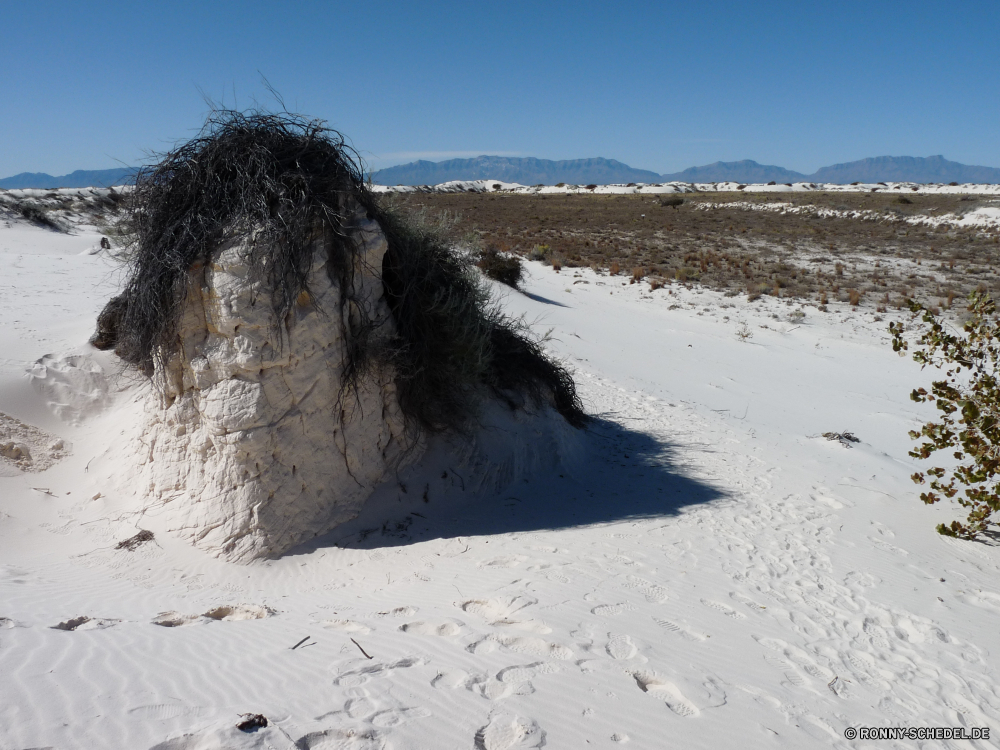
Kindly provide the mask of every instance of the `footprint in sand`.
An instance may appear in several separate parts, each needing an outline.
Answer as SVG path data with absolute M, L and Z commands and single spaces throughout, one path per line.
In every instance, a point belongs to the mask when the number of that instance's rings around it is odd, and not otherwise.
M 643 691 L 660 699 L 677 715 L 687 718 L 697 716 L 699 712 L 695 705 L 691 704 L 676 686 L 672 683 L 661 679 L 650 673 L 642 672 L 636 672 L 632 674 L 637 684 Z
M 656 584 L 641 578 L 634 576 L 629 576 L 628 580 L 623 586 L 628 589 L 633 589 L 644 595 L 647 601 L 651 603 L 662 603 L 668 600 L 668 593 L 666 589 Z
M 790 662 L 777 656 L 767 655 L 764 658 L 766 663 L 782 672 L 785 679 L 788 683 L 797 688 L 801 688 L 805 685 L 805 681 L 801 674 L 798 673 Z
M 152 620 L 152 624 L 164 627 L 178 627 L 196 624 L 203 621 L 201 615 L 183 615 L 173 611 L 161 612 L 157 617 Z
M 381 711 L 373 715 L 368 721 L 374 726 L 382 728 L 390 728 L 402 725 L 410 720 L 429 717 L 432 712 L 420 707 L 409 707 L 411 708 L 391 709 Z
M 745 615 L 742 614 L 722 603 L 710 600 L 702 599 L 701 603 L 706 606 L 720 612 L 733 619 L 745 619 Z
M 470 653 L 479 654 L 491 653 L 499 646 L 516 653 L 520 653 L 543 658 L 553 658 L 563 660 L 572 658 L 573 654 L 572 649 L 562 644 L 549 642 L 540 638 L 524 636 L 511 636 L 496 634 L 492 634 L 466 648 Z
M 691 630 L 671 621 L 664 619 L 653 618 L 658 625 L 666 630 L 677 634 L 691 641 L 704 641 L 709 636 Z
M 906 556 L 909 554 L 907 550 L 897 547 L 881 539 L 871 536 L 867 537 L 876 548 L 900 556 Z
M 276 614 L 277 611 L 265 605 L 223 605 L 212 609 L 204 613 L 203 616 L 218 621 L 238 621 L 262 619 Z
M 462 670 L 448 670 L 450 671 L 440 672 L 431 680 L 431 686 L 437 689 L 456 689 L 460 687 L 467 687 L 470 682 L 487 679 L 485 675 L 477 676 L 471 676 L 466 672 Z
M 127 714 L 146 720 L 167 720 L 189 716 L 196 717 L 211 711 L 202 707 L 180 705 L 176 704 L 153 704 L 136 707 L 128 710 Z
M 153 624 L 164 627 L 181 627 L 205 622 L 205 619 L 219 621 L 240 621 L 262 619 L 276 614 L 276 610 L 264 605 L 223 605 L 212 609 L 200 615 L 185 615 L 172 611 L 162 612 L 152 620 Z
M 366 695 L 350 699 L 345 703 L 344 708 L 345 713 L 352 719 L 359 719 L 373 714 L 377 708 L 376 704 Z
M 443 637 L 454 637 L 462 634 L 464 627 L 464 623 L 457 621 L 446 621 L 438 624 L 421 621 L 417 621 L 401 625 L 399 630 L 408 634 L 423 635 L 429 635 Z
M 508 569 L 516 567 L 528 559 L 525 555 L 511 555 L 495 558 L 490 560 L 477 562 L 477 566 L 481 568 Z
M 766 606 L 762 605 L 747 597 L 736 592 L 731 592 L 730 597 L 735 601 L 743 605 L 756 612 L 763 612 L 766 610 Z
M 401 606 L 391 610 L 374 613 L 367 616 L 370 619 L 380 619 L 390 617 L 394 618 L 411 617 L 417 613 L 417 608 L 409 606 Z
M 71 424 L 77 424 L 84 419 L 104 411 L 111 402 L 109 379 L 99 363 L 85 355 L 67 355 L 47 354 L 35 362 L 27 374 L 32 386 L 46 401 L 50 409 L 61 419 Z
M 628 635 L 613 634 L 609 632 L 608 636 L 609 640 L 606 646 L 606 651 L 608 655 L 617 660 L 625 660 L 634 658 L 637 653 L 637 649 Z
M 851 571 L 844 577 L 844 583 L 849 586 L 853 585 L 865 588 L 871 588 L 881 583 L 881 579 L 869 573 L 855 571 Z
M 899 700 L 895 698 L 885 697 L 880 700 L 878 704 L 878 709 L 883 713 L 890 717 L 891 720 L 901 723 L 912 721 L 919 711 L 917 708 L 912 709 L 904 704 Z
M 542 634 L 550 633 L 551 629 L 542 622 L 525 617 L 520 613 L 523 609 L 538 603 L 534 598 L 519 596 L 507 598 L 498 598 L 483 600 L 468 600 L 457 605 L 465 612 L 480 618 L 484 620 L 493 626 L 502 626 Z
M 599 605 L 591 609 L 591 613 L 600 616 L 616 616 L 628 611 L 634 611 L 635 607 L 627 603 L 616 603 L 614 604 L 607 604 Z
M 425 662 L 421 658 L 408 657 L 389 664 L 375 664 L 341 674 L 335 679 L 333 684 L 342 687 L 359 687 L 367 683 L 374 677 L 389 677 L 397 670 L 421 665 Z
M 316 732 L 312 732 L 302 737 L 295 742 L 294 747 L 301 750 L 384 750 L 388 747 L 385 736 L 376 729 L 362 725 L 357 727 L 343 727 Z
M 104 629 L 118 624 L 121 620 L 115 619 L 97 618 L 93 618 L 85 616 L 80 616 L 51 626 L 52 629 L 67 631 L 90 630 Z
M 475 746 L 477 750 L 527 750 L 531 748 L 542 748 L 545 744 L 545 733 L 533 719 L 521 717 L 513 714 L 499 713 L 491 716 L 489 722 L 478 731 L 475 736 Z
M 833 671 L 813 661 L 806 652 L 778 639 L 764 638 L 754 635 L 753 637 L 758 643 L 783 655 L 787 660 L 771 655 L 765 656 L 765 661 L 783 672 L 787 681 L 798 688 L 805 684 L 803 678 L 793 669 L 793 665 L 805 671 L 807 675 L 828 683 L 836 676 Z
M 537 676 L 547 674 L 553 674 L 559 672 L 562 668 L 558 663 L 546 662 L 537 662 L 531 664 L 508 667 L 499 671 L 496 676 L 498 681 L 505 684 L 515 684 L 526 683 Z
M 368 635 L 371 631 L 367 626 L 350 620 L 342 619 L 336 619 L 332 620 L 326 620 L 321 623 L 324 628 L 351 633 L 357 633 L 363 635 Z

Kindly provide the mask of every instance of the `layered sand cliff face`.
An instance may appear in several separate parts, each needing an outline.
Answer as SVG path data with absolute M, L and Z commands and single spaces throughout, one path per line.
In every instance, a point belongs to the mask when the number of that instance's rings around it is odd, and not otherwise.
M 367 321 L 375 324 L 373 342 L 391 335 L 395 327 L 383 295 L 380 273 L 387 242 L 379 226 L 360 214 L 357 223 L 353 300 L 341 308 L 341 290 L 329 279 L 326 249 L 318 247 L 307 288 L 285 320 L 277 322 L 267 291 L 248 279 L 247 239 L 222 245 L 207 267 L 193 270 L 180 328 L 182 351 L 156 370 L 146 406 L 146 423 L 135 447 L 140 457 L 136 487 L 170 530 L 227 559 L 242 561 L 279 554 L 354 517 L 374 488 L 406 458 L 414 457 L 414 437 L 407 434 L 389 368 L 372 367 L 346 390 L 342 378 L 347 350 L 344 334 Z

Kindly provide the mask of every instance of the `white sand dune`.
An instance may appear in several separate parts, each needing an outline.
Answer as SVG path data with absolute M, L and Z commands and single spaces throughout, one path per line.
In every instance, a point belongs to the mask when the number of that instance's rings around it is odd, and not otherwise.
M 681 182 L 586 185 L 563 184 L 530 186 L 489 179 L 483 180 L 455 180 L 431 186 L 398 185 L 394 186 L 372 185 L 374 192 L 391 193 L 430 192 L 434 193 L 493 192 L 533 195 L 574 194 L 658 194 L 708 192 L 784 193 L 835 192 L 880 192 L 896 194 L 923 193 L 994 195 L 1000 193 L 1000 184 L 937 184 L 904 182 L 843 184 L 802 182 L 790 184 L 746 184 L 734 182 L 694 183 Z M 30 191 L 9 191 L 18 194 Z
M 223 748 L 517 748 L 874 747 L 843 739 L 847 726 L 1000 727 L 1000 549 L 939 537 L 932 527 L 957 515 L 953 507 L 924 507 L 913 490 L 907 430 L 932 415 L 906 397 L 930 375 L 890 351 L 884 322 L 835 304 L 828 315 L 768 298 L 755 303 L 674 285 L 656 292 L 609 277 L 531 265 L 525 294 L 503 291 L 505 308 L 552 332 L 550 348 L 574 367 L 593 425 L 572 452 L 538 442 L 526 423 L 493 419 L 474 450 L 443 440 L 374 494 L 358 518 L 276 560 L 239 565 L 221 561 L 166 533 L 118 549 L 118 544 L 155 525 L 156 506 L 138 508 L 101 483 L 92 465 L 133 425 L 140 384 L 86 344 L 99 308 L 117 287 L 117 265 L 99 251 L 92 226 L 64 236 L 12 221 L 0 227 L 0 412 L 65 442 L 66 449 L 45 471 L 26 471 L 5 459 L 0 486 L 0 748 L 218 749 Z M 270 726 L 245 733 L 236 727 L 243 713 L 266 716 Z M 818 435 L 848 429 L 862 439 L 853 449 Z M 754 333 L 748 341 L 734 335 L 742 322 Z M 998 747 L 996 738 L 961 747 Z

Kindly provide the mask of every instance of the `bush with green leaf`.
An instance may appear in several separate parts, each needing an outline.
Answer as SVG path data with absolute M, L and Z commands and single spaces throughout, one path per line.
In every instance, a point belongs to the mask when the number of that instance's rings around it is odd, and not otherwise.
M 954 499 L 969 512 L 966 522 L 954 521 L 949 525 L 939 524 L 936 530 L 943 535 L 973 540 L 987 532 L 993 515 L 1000 512 L 1000 320 L 995 303 L 986 293 L 976 292 L 969 297 L 969 315 L 961 331 L 954 330 L 938 315 L 915 301 L 908 303 L 914 319 L 920 319 L 927 325 L 917 339 L 913 359 L 924 367 L 931 365 L 943 371 L 944 377 L 931 383 L 930 392 L 923 388 L 912 390 L 911 399 L 919 403 L 932 402 L 940 412 L 939 421 L 925 423 L 920 430 L 909 432 L 912 439 L 925 441 L 909 455 L 926 460 L 938 451 L 950 451 L 957 464 L 947 468 L 939 466 L 911 475 L 915 483 L 928 484 L 930 490 L 920 493 L 924 503 L 933 504 L 944 498 Z M 892 348 L 902 356 L 909 350 L 909 343 L 904 337 L 904 323 L 891 323 Z

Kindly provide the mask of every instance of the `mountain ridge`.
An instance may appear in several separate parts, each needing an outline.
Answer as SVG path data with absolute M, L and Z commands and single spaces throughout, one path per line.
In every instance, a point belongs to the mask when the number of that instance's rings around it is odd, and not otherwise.
M 31 188 L 44 189 L 96 187 L 107 187 L 130 184 L 137 169 L 128 167 L 103 170 L 77 170 L 67 175 L 55 176 L 44 173 L 34 173 L 24 172 L 0 180 L 0 188 L 7 189 L 27 189 Z
M 733 162 L 717 162 L 708 165 L 692 167 L 677 173 L 663 174 L 637 169 L 616 160 L 601 158 L 555 161 L 532 158 L 479 156 L 472 159 L 453 159 L 441 162 L 419 161 L 379 170 L 372 174 L 373 182 L 384 185 L 429 185 L 455 180 L 494 179 L 528 185 L 568 183 L 573 184 L 598 184 L 640 182 L 721 182 L 728 181 L 744 183 L 789 182 L 822 182 L 840 184 L 855 182 L 975 183 L 1000 184 L 1000 168 L 966 165 L 937 156 L 928 157 L 888 156 L 874 157 L 822 167 L 810 176 L 775 165 L 763 165 L 749 159 Z
M 883 156 L 824 166 L 810 176 L 775 165 L 765 165 L 749 159 L 691 167 L 680 172 L 666 174 L 635 168 L 616 160 L 600 157 L 559 161 L 527 157 L 505 157 L 484 155 L 469 159 L 453 159 L 437 162 L 421 160 L 376 171 L 372 175 L 373 182 L 384 185 L 430 185 L 457 180 L 491 179 L 527 185 L 568 183 L 581 185 L 590 184 L 685 182 L 793 183 L 806 182 L 839 184 L 888 182 L 1000 184 L 1000 168 L 969 165 L 947 160 L 941 155 L 925 157 Z M 26 172 L 0 179 L 0 189 L 36 188 L 41 189 L 118 186 L 132 183 L 136 169 L 127 167 L 103 170 L 78 170 L 62 176 Z

